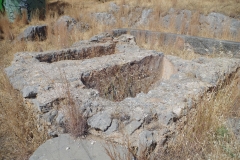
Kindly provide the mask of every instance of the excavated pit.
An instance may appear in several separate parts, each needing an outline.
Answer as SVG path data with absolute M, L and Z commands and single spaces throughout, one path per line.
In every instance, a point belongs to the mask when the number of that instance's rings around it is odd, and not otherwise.
M 130 35 L 123 35 L 115 39 L 118 41 L 116 44 L 111 41 L 106 43 L 84 42 L 71 48 L 58 51 L 51 51 L 39 53 L 34 52 L 28 53 L 22 52 L 16 54 L 11 66 L 5 69 L 5 71 L 15 89 L 19 90 L 23 93 L 25 102 L 37 110 L 36 115 L 39 119 L 38 126 L 49 125 L 48 132 L 50 136 L 54 136 L 65 133 L 65 126 L 67 118 L 75 118 L 69 117 L 66 113 L 67 109 L 73 107 L 57 102 L 70 97 L 75 102 L 77 111 L 80 110 L 86 118 L 89 128 L 87 133 L 105 139 L 112 140 L 117 143 L 124 144 L 126 135 L 130 138 L 131 147 L 139 147 L 143 138 L 145 143 L 152 142 L 151 147 L 157 144 L 157 147 L 164 147 L 169 138 L 175 136 L 177 123 L 184 116 L 190 113 L 187 111 L 195 107 L 195 100 L 214 88 L 229 75 L 234 74 L 240 66 L 240 60 L 236 58 L 232 59 L 228 58 L 211 58 L 202 57 L 192 60 L 185 60 L 175 56 L 165 55 L 162 53 L 150 50 L 141 49 L 133 43 L 135 38 Z M 140 92 L 147 93 L 137 95 Z M 63 77 L 60 73 L 64 73 Z
M 52 51 L 48 53 L 40 54 L 35 58 L 37 59 L 41 62 L 44 62 L 51 63 L 66 60 L 80 60 L 87 59 L 95 57 L 100 57 L 104 55 L 110 55 L 115 53 L 115 48 L 116 44 L 114 43 L 103 44 L 99 43 L 101 44 L 97 44 L 89 46 L 76 48 L 73 48 L 57 51 L 54 52 Z
M 89 72 L 82 73 L 81 80 L 87 88 L 97 89 L 101 97 L 113 101 L 120 101 L 128 97 L 135 97 L 138 93 L 142 92 L 146 93 L 150 90 L 152 85 L 166 76 L 164 74 L 164 66 L 166 59 L 164 59 L 163 55 L 159 55 L 155 56 L 151 55 L 144 58 L 138 61 L 131 62 L 121 65 L 117 65 L 102 69 L 103 70 L 96 70 Z

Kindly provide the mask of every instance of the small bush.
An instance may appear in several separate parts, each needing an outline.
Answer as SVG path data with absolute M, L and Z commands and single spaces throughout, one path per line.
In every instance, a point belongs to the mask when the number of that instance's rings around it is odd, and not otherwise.
M 68 104 L 65 109 L 66 113 L 66 128 L 69 133 L 74 137 L 76 138 L 81 136 L 85 136 L 87 133 L 88 127 L 87 123 L 87 119 L 79 109 L 79 107 L 71 100 L 71 96 Z
M 65 103 L 62 108 L 64 110 L 66 119 L 66 126 L 67 132 L 71 134 L 72 136 L 76 138 L 81 136 L 85 136 L 87 133 L 88 128 L 87 121 L 87 117 L 85 117 L 80 109 L 80 104 L 77 104 L 74 100 L 73 96 L 70 91 L 70 87 L 69 84 L 66 79 L 65 74 L 60 71 L 62 77 L 65 82 L 65 88 L 66 94 L 65 92 L 67 99 L 66 97 Z

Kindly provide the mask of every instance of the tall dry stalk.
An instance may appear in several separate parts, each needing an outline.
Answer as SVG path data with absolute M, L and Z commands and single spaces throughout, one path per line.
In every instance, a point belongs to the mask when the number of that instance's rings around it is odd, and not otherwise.
M 66 123 L 65 126 L 67 130 L 67 132 L 71 134 L 72 136 L 76 138 L 81 136 L 85 136 L 87 134 L 88 130 L 87 118 L 80 109 L 80 104 L 75 101 L 72 94 L 71 93 L 70 89 L 70 85 L 66 78 L 66 74 L 62 71 L 59 68 L 61 78 L 62 78 L 64 85 L 65 95 L 65 99 L 63 105 L 64 106 L 60 106 L 63 110 L 65 114 L 66 119 Z

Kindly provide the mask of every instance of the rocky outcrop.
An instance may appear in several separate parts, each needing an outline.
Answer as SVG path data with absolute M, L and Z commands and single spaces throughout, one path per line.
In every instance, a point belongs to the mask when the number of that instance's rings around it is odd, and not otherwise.
M 236 36 L 239 34 L 240 21 L 239 19 L 235 19 L 228 16 L 222 14 L 213 12 L 206 15 L 202 14 L 199 13 L 195 11 L 185 10 L 178 11 L 172 8 L 169 11 L 160 17 L 160 23 L 162 23 L 167 29 L 167 27 L 171 27 L 170 25 L 176 29 L 176 31 L 181 32 L 185 34 L 191 34 L 191 32 L 195 32 L 195 34 L 202 31 L 203 30 L 213 34 L 214 37 L 218 37 L 225 33 L 229 33 Z
M 113 15 L 113 14 L 105 12 L 100 12 L 102 13 L 94 13 L 91 15 L 95 18 L 98 23 L 106 25 L 112 25 L 116 23 L 116 20 L 114 16 Z
M 77 21 L 73 18 L 66 15 L 62 16 L 57 20 L 57 22 L 55 23 L 55 27 L 54 28 L 58 30 L 61 28 L 68 29 L 66 30 L 71 31 L 77 23 Z
M 23 93 L 25 102 L 35 108 L 39 118 L 44 121 L 49 125 L 49 133 L 55 136 L 65 132 L 64 124 L 68 119 L 66 112 L 67 107 L 72 107 L 65 104 L 70 94 L 76 105 L 77 110 L 81 110 L 89 126 L 88 133 L 123 144 L 128 137 L 130 144 L 140 150 L 150 149 L 152 152 L 157 145 L 163 146 L 169 137 L 175 133 L 175 126 L 177 121 L 191 110 L 204 94 L 212 88 L 216 87 L 227 78 L 239 72 L 240 64 L 240 59 L 222 58 L 209 59 L 204 57 L 193 60 L 184 60 L 174 56 L 168 56 L 156 51 L 142 49 L 137 46 L 132 35 L 123 35 L 114 38 L 114 34 L 109 33 L 96 36 L 101 38 L 96 41 L 83 41 L 76 43 L 70 48 L 56 51 L 38 52 L 24 52 L 16 54 L 11 66 L 5 69 L 7 75 L 14 88 L 19 90 Z
M 46 39 L 47 37 L 47 26 L 45 25 L 41 25 L 37 26 L 31 26 L 25 29 L 24 32 L 19 35 L 17 39 L 21 41 L 21 40 L 30 41 L 34 41 L 38 40 L 42 41 Z
M 67 30 L 69 32 L 73 31 L 74 29 L 76 30 L 83 31 L 81 32 L 87 31 L 90 27 L 89 25 L 85 23 L 80 21 L 80 22 L 69 16 L 65 15 L 63 16 L 61 16 L 54 25 L 53 29 L 53 33 L 60 33 L 64 31 L 65 30 Z
M 126 26 L 130 28 L 137 28 L 143 26 L 149 25 L 150 22 L 153 22 L 156 27 L 162 26 L 160 27 L 167 29 L 171 28 L 172 30 L 171 32 L 175 31 L 177 33 L 188 35 L 198 35 L 204 31 L 203 34 L 207 34 L 212 37 L 218 38 L 225 34 L 231 35 L 233 39 L 238 37 L 240 34 L 239 27 L 240 29 L 240 20 L 218 13 L 213 12 L 206 15 L 200 13 L 195 11 L 185 10 L 178 10 L 171 8 L 168 12 L 156 14 L 152 9 L 148 8 L 134 7 L 126 5 L 120 6 L 112 2 L 109 6 L 109 11 L 107 12 L 94 13 L 93 16 L 99 22 L 106 25 L 116 25 L 116 18 L 120 19 L 122 23 Z M 124 11 L 129 14 L 123 14 Z M 121 17 L 115 17 L 120 16 Z
M 113 35 L 118 36 L 122 34 L 126 34 L 127 32 L 136 37 L 137 39 L 144 38 L 144 41 L 149 44 L 156 44 L 160 46 L 165 46 L 163 45 L 170 46 L 178 48 L 176 49 L 185 50 L 189 50 L 199 54 L 205 55 L 210 54 L 223 55 L 227 55 L 231 57 L 240 58 L 240 42 L 228 41 L 214 39 L 208 38 L 200 37 L 185 35 L 176 34 L 160 32 L 149 31 L 145 30 L 129 29 L 116 29 L 114 30 L 113 31 Z
M 79 22 L 77 21 L 73 18 L 65 15 L 59 18 L 54 25 L 52 29 L 52 33 L 58 34 L 64 31 L 72 32 L 74 29 L 78 30 L 82 32 L 89 30 L 90 26 L 87 24 L 83 22 Z M 34 26 L 30 26 L 25 29 L 17 38 L 18 41 L 23 41 L 21 40 L 28 41 L 34 41 L 38 40 L 39 41 L 43 41 L 47 39 L 47 32 L 48 26 L 46 25 L 38 25 Z
M 84 139 L 73 139 L 70 135 L 66 134 L 62 135 L 60 135 L 60 136 L 47 141 L 38 148 L 29 159 L 30 160 L 42 160 L 49 159 L 53 160 L 66 159 L 91 160 L 112 160 L 106 152 L 109 151 L 114 157 L 117 156 L 117 158 L 121 159 L 132 158 L 132 157 L 128 150 L 123 146 L 116 144 L 113 145 L 105 141 L 97 139 L 98 138 Z M 114 150 L 115 152 L 117 151 L 118 152 L 114 154 Z M 126 155 L 130 154 L 128 157 Z

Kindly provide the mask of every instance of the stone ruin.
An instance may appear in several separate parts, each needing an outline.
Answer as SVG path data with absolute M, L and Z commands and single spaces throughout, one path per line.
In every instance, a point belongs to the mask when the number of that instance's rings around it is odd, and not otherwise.
M 125 34 L 125 29 L 114 30 L 110 33 L 104 33 L 93 37 L 88 41 L 82 41 L 75 43 L 72 47 L 65 49 L 53 51 L 39 52 L 23 52 L 15 54 L 13 62 L 5 71 L 13 87 L 21 92 L 26 103 L 30 106 L 34 108 L 39 119 L 39 127 L 44 124 L 47 124 L 49 128 L 49 135 L 54 137 L 66 132 L 65 123 L 68 117 L 66 117 L 66 107 L 68 107 L 65 102 L 70 94 L 78 108 L 87 119 L 88 128 L 88 133 L 123 145 L 127 137 L 130 141 L 132 146 L 140 150 L 141 147 L 154 149 L 163 147 L 170 137 L 175 134 L 177 122 L 191 110 L 206 92 L 216 87 L 226 80 L 238 74 L 239 76 L 240 59 L 234 58 L 207 58 L 203 57 L 192 60 L 185 60 L 178 57 L 167 55 L 157 51 L 143 49 L 138 46 L 133 35 Z M 235 57 L 239 57 L 240 53 L 238 48 L 233 51 Z

